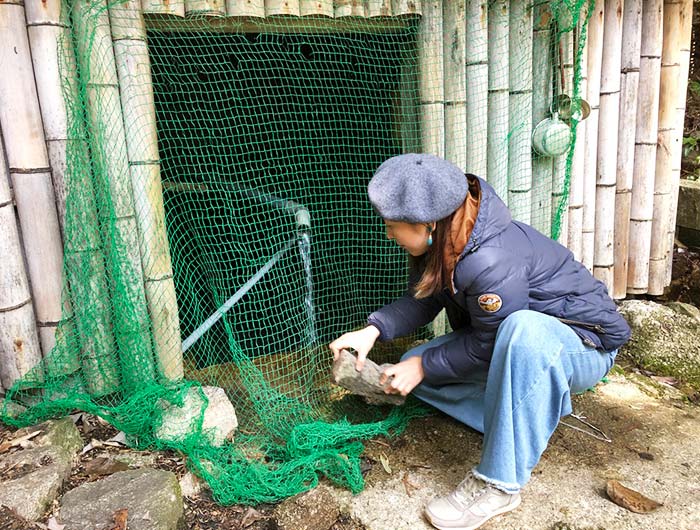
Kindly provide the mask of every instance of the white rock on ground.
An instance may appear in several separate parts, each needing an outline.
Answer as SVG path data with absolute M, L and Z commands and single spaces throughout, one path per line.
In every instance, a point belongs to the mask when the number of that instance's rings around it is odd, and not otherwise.
M 182 407 L 169 403 L 163 403 L 162 424 L 156 429 L 155 436 L 161 440 L 178 443 L 194 432 L 204 406 L 203 392 L 208 402 L 205 409 L 202 427 L 202 433 L 213 446 L 222 446 L 226 440 L 231 438 L 238 425 L 236 414 L 234 408 L 223 389 L 209 386 L 201 387 L 194 386 L 190 388 L 184 398 Z
M 121 509 L 127 509 L 127 529 L 132 530 L 178 530 L 183 527 L 184 519 L 183 502 L 177 478 L 172 472 L 145 468 L 120 472 L 98 481 L 84 484 L 68 492 L 62 497 L 60 511 L 57 521 L 64 526 L 63 530 L 108 530 L 114 527 L 114 514 Z

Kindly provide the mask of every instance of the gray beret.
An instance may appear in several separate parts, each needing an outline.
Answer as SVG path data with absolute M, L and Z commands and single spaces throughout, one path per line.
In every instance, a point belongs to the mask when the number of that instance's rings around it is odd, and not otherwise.
M 382 218 L 389 220 L 416 223 L 428 223 L 440 220 L 452 214 L 465 200 L 468 190 L 468 183 L 464 172 L 452 163 L 433 155 L 411 153 L 392 157 L 381 164 L 368 185 L 369 200 Z

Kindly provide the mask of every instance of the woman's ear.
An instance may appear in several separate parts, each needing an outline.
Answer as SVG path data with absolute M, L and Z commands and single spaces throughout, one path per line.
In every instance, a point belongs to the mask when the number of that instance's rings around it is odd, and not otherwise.
M 428 223 L 426 226 L 429 234 L 430 234 L 434 232 L 436 228 L 436 222 L 431 222 L 433 223 Z

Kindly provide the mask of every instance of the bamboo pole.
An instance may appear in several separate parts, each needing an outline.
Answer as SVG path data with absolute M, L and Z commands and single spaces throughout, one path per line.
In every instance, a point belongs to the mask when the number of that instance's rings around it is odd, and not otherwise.
M 60 230 L 44 135 L 27 34 L 24 7 L 16 4 L 0 4 L 0 17 L 4 22 L 0 27 L 0 63 L 5 71 L 13 74 L 0 76 L 0 123 L 6 139 L 6 151 L 23 240 L 42 350 L 46 356 L 55 344 L 55 331 L 61 316 L 62 264 L 63 260 Z
M 612 293 L 614 272 L 614 236 L 615 202 L 617 175 L 617 155 L 620 99 L 620 79 L 621 65 L 623 0 L 609 0 L 605 2 L 603 47 L 604 51 L 601 70 L 598 138 L 598 153 L 596 169 L 596 204 L 595 211 L 594 276 L 605 284 L 609 293 Z
M 549 108 L 552 96 L 551 29 L 551 20 L 552 14 L 548 4 L 542 4 L 535 7 L 533 15 L 533 79 L 532 106 L 532 128 L 549 116 Z M 551 158 L 537 155 L 532 162 L 532 175 L 531 214 L 530 225 L 545 235 L 549 236 L 551 231 L 551 201 L 553 164 Z
M 392 11 L 391 0 L 368 0 L 368 17 L 387 17 L 392 15 Z
M 569 201 L 566 178 L 568 155 L 568 151 L 564 154 L 554 158 L 552 172 L 552 186 L 551 209 L 552 237 L 555 236 L 555 224 L 559 222 L 557 237 L 557 241 L 565 246 L 568 239 L 568 207 Z M 558 26 L 561 32 L 557 48 L 561 71 L 554 74 L 560 78 L 559 82 L 562 88 L 562 93 L 573 99 L 574 81 L 573 77 L 574 49 L 574 40 L 573 23 L 568 12 L 564 12 L 559 15 L 567 19 L 560 20 Z
M 510 137 L 508 153 L 508 203 L 514 219 L 529 224 L 531 219 L 532 162 L 531 149 L 533 79 L 532 72 L 533 39 L 532 10 L 530 6 L 519 0 L 511 0 L 510 6 L 509 39 L 510 60 L 509 65 L 509 111 Z
M 488 133 L 487 152 L 487 169 L 488 181 L 494 188 L 500 198 L 507 203 L 508 199 L 508 163 L 509 105 L 509 4 L 507 0 L 494 0 L 489 3 L 488 22 Z
M 271 16 L 282 15 L 299 16 L 300 14 L 299 0 L 265 0 L 265 16 Z
M 616 194 L 615 203 L 614 248 L 614 276 L 612 296 L 616 299 L 625 298 L 627 292 L 630 212 L 632 195 L 636 121 L 642 29 L 642 0 L 625 0 L 623 20 L 623 35 L 621 61 L 620 115 L 618 129 Z
M 353 15 L 353 0 L 334 0 L 334 16 L 337 18 L 345 17 Z
M 226 5 L 225 0 L 185 0 L 185 15 L 190 16 L 204 15 L 207 16 L 226 16 Z
M 679 0 L 665 0 L 663 7 L 663 38 L 661 64 L 658 127 L 658 143 L 656 153 L 656 165 L 654 187 L 654 200 L 650 255 L 648 293 L 652 295 L 662 295 L 666 284 L 666 262 L 673 247 L 669 248 L 668 243 L 673 180 L 673 161 L 676 145 L 681 140 L 676 130 L 676 116 L 679 88 L 681 36 L 681 4 Z
M 0 255 L 4 256 L 0 262 L 0 385 L 8 389 L 21 377 L 41 361 L 41 353 L 34 312 L 28 281 L 22 256 L 22 249 L 9 182 L 8 170 L 5 157 L 2 135 L 0 133 Z
M 332 17 L 334 16 L 334 4 L 333 0 L 300 0 L 300 15 L 305 16 L 314 15 Z
M 465 3 L 461 1 L 444 0 L 443 5 L 444 38 L 443 45 L 443 54 L 445 93 L 445 157 L 466 172 L 467 168 L 466 157 L 466 102 L 465 35 L 466 23 Z
M 127 132 L 126 141 L 137 222 L 139 230 L 139 245 L 144 276 L 146 294 L 152 325 L 158 365 L 161 375 L 170 380 L 177 380 L 183 378 L 183 367 L 180 330 L 171 259 L 166 228 L 158 146 L 154 98 L 149 55 L 144 32 L 141 39 L 115 40 L 114 47 L 120 84 L 123 115 Z
M 410 15 L 419 15 L 422 13 L 422 9 L 421 0 L 392 0 L 392 10 L 393 16 Z
M 693 9 L 693 0 L 682 0 L 680 14 L 681 19 L 680 32 L 681 47 L 678 98 L 676 108 L 676 133 L 681 140 L 674 144 L 675 150 L 673 155 L 672 170 L 673 177 L 672 192 L 668 238 L 668 244 L 671 254 L 666 261 L 666 274 L 665 285 L 670 285 L 672 277 L 673 252 L 675 237 L 675 233 L 682 158 L 685 114 L 686 101 L 690 62 L 692 33 Z
M 265 18 L 265 0 L 226 0 L 226 9 L 228 17 L 248 17 Z M 324 5 L 325 14 L 328 14 L 328 9 L 330 6 L 330 14 L 327 16 L 332 16 L 332 0 L 319 0 L 319 3 L 323 3 Z
M 171 15 L 181 17 L 185 17 L 185 0 L 141 0 L 142 8 L 142 13 L 152 14 Z M 249 0 L 253 3 L 261 2 L 264 0 Z M 238 3 L 238 0 L 232 0 L 230 1 Z
M 585 151 L 586 139 L 586 122 L 577 122 L 576 127 L 576 136 L 571 173 L 571 179 L 569 199 L 569 207 L 568 236 L 567 246 L 573 254 L 576 260 L 581 261 L 582 257 L 583 204 Z M 586 23 L 587 18 L 586 13 L 580 13 L 575 47 L 578 51 L 580 40 L 585 39 L 579 60 L 580 76 L 579 94 L 585 99 L 587 94 L 587 66 L 588 40 L 585 36 L 584 30 L 588 27 Z
M 586 140 L 584 158 L 584 175 L 582 241 L 582 262 L 592 273 L 594 260 L 595 213 L 597 149 L 599 111 L 600 99 L 600 88 L 601 68 L 603 52 L 604 0 L 596 0 L 588 25 L 587 38 L 588 44 L 587 67 L 588 80 L 587 87 L 587 100 L 591 108 L 591 112 L 585 123 L 586 127 Z
M 484 179 L 488 179 L 487 168 L 488 117 L 488 4 L 487 0 L 466 0 L 466 44 L 465 48 L 466 62 L 466 78 L 467 134 L 466 144 L 467 152 L 467 171 L 480 176 Z
M 643 0 L 642 15 L 642 34 L 635 142 L 635 151 L 630 221 L 628 274 L 628 293 L 639 294 L 647 292 L 648 288 L 649 266 L 653 212 L 653 198 L 658 128 L 658 114 L 663 20 L 662 16 L 663 0 Z

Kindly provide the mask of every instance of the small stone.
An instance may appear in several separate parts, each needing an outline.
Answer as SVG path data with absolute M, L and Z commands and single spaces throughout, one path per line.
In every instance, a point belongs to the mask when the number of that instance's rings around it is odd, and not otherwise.
M 183 496 L 187 498 L 193 498 L 198 496 L 207 486 L 206 482 L 190 472 L 187 472 L 179 481 L 180 486 Z
M 71 457 L 63 450 L 57 447 L 47 446 L 36 447 L 5 455 L 0 460 L 0 505 L 8 506 L 17 512 L 21 517 L 33 521 L 40 519 L 46 510 L 58 496 L 62 484 L 69 478 L 71 470 Z
M 109 529 L 114 527 L 113 515 L 120 510 L 127 509 L 127 529 L 132 530 L 177 530 L 183 526 L 183 500 L 176 476 L 168 471 L 149 469 L 141 469 L 119 472 L 101 480 L 84 484 L 66 493 L 61 500 L 60 514 L 57 518 L 59 523 L 65 525 L 64 530 L 82 530 Z
M 277 506 L 275 510 L 275 517 L 279 530 L 327 530 L 333 525 L 340 515 L 340 509 L 337 501 L 327 487 L 319 486 L 314 489 L 286 500 Z
M 165 401 L 162 402 L 163 411 L 161 424 L 156 430 L 156 435 L 159 440 L 179 443 L 195 432 L 202 413 L 204 405 L 203 393 L 208 401 L 204 414 L 201 434 L 206 437 L 213 446 L 222 446 L 226 440 L 230 440 L 238 425 L 236 414 L 234 408 L 223 389 L 209 386 L 201 387 L 193 386 L 187 391 L 181 407 Z
M 56 420 L 50 420 L 45 422 L 20 429 L 16 432 L 15 436 L 20 437 L 38 431 L 42 433 L 31 439 L 34 447 L 53 446 L 61 450 L 71 458 L 77 454 L 83 447 L 83 441 L 78 430 L 69 416 Z

